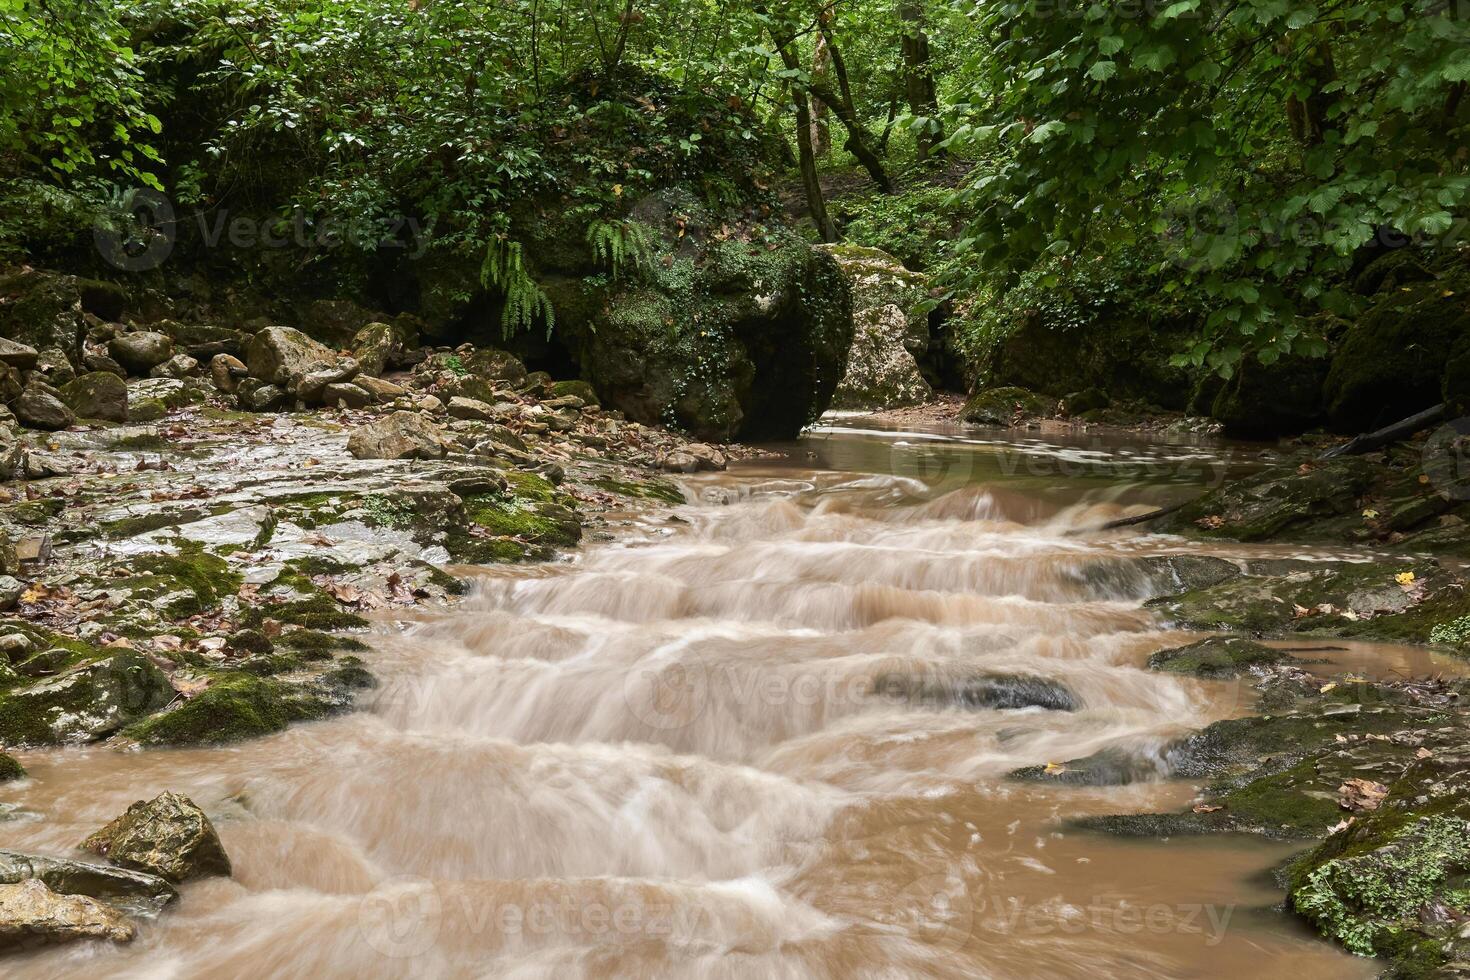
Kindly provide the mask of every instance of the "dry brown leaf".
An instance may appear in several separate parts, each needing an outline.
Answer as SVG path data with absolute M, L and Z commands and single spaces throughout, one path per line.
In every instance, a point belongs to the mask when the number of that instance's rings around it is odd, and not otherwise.
M 1342 808 L 1353 811 L 1375 811 L 1389 791 L 1388 787 L 1381 783 L 1360 778 L 1346 780 L 1339 788 L 1340 798 L 1339 802 Z
M 1199 814 L 1204 814 L 1216 812 L 1224 809 L 1224 805 L 1220 805 L 1201 803 L 1196 803 L 1192 808 L 1192 812 Z

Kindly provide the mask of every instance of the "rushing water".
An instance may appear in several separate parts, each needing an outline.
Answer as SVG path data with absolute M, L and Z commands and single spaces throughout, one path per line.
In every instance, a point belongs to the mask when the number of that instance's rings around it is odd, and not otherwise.
M 1009 769 L 1115 747 L 1146 754 L 1182 731 L 1249 710 L 1248 688 L 1165 677 L 1140 669 L 1148 653 L 1184 637 L 1160 631 L 1135 594 L 1081 571 L 1106 559 L 1164 552 L 1183 544 L 1134 531 L 1095 532 L 1103 521 L 1165 502 L 1230 472 L 1220 451 L 1201 447 L 973 438 L 955 429 L 903 434 L 861 428 L 861 422 L 822 428 L 778 456 L 689 482 L 692 503 L 674 513 L 631 514 L 612 541 L 587 548 L 574 562 L 493 570 L 466 604 L 381 636 L 372 657 L 383 684 L 365 711 L 232 748 L 124 753 L 102 748 L 23 754 L 33 778 L 0 794 L 41 819 L 0 823 L 3 846 L 62 853 L 133 801 L 169 789 L 187 793 L 213 813 L 237 874 L 195 884 L 130 946 L 55 949 L 5 961 L 8 977 L 1009 977 L 1368 977 L 1373 964 L 1340 954 L 1281 913 L 1267 871 L 1291 851 L 1251 838 L 1124 842 L 1066 829 L 1067 816 L 1187 806 L 1197 787 L 1165 779 L 1103 790 L 1007 781 Z M 1066 686 L 1079 710 L 988 710 L 958 703 L 967 679 L 992 674 L 1037 676 Z M 1431 669 L 1429 661 L 1361 647 L 1344 653 L 1356 668 Z M 901 678 L 908 696 L 874 688 L 878 678 Z

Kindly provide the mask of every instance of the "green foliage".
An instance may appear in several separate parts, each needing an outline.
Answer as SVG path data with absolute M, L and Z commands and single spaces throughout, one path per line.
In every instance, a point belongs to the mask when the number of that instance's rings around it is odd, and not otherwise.
M 1463 646 L 1470 645 L 1470 615 L 1434 626 L 1429 635 L 1430 642 L 1448 646 Z
M 1243 353 L 1256 350 L 1264 361 L 1318 345 L 1303 328 L 1303 318 L 1319 312 L 1349 313 L 1353 301 L 1340 286 L 1357 250 L 1386 228 L 1407 237 L 1443 238 L 1470 206 L 1466 145 L 1470 122 L 1463 88 L 1470 73 L 1470 22 L 1453 3 L 1385 0 L 1326 5 L 1304 0 L 1252 0 L 1224 7 L 1188 0 L 1153 7 L 1031 1 L 981 7 L 980 28 L 989 41 L 965 66 L 971 85 L 970 106 L 959 106 L 950 142 L 996 155 L 969 183 L 964 194 L 982 210 L 972 232 L 974 253 L 1014 278 L 1048 258 L 1080 257 L 1147 239 L 1161 243 L 1157 272 L 1208 299 L 1202 341 L 1179 360 L 1228 372 Z
M 504 302 L 501 320 L 502 330 L 507 337 L 518 331 L 528 330 L 539 316 L 545 323 L 548 337 L 552 333 L 555 324 L 554 311 L 546 294 L 532 277 L 526 266 L 521 243 L 496 237 L 489 240 L 481 273 L 482 286 L 498 290 Z
M 619 279 L 625 267 L 630 265 L 635 273 L 645 269 L 654 261 L 657 245 L 657 233 L 647 225 L 637 221 L 595 219 L 588 227 L 587 238 L 595 261 L 609 268 L 613 280 Z

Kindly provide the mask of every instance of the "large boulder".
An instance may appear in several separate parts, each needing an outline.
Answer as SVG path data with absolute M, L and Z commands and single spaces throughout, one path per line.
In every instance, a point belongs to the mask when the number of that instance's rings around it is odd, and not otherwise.
M 834 259 L 792 235 L 764 242 L 709 238 L 695 253 L 671 255 L 669 264 L 653 261 L 646 280 L 621 280 L 601 285 L 582 276 L 551 276 L 543 283 L 556 314 L 558 335 L 605 404 L 644 424 L 671 423 L 712 441 L 789 438 L 827 409 L 844 372 L 853 335 L 851 301 L 846 277 Z
M 380 322 L 368 323 L 355 334 L 351 345 L 354 359 L 358 362 L 362 373 L 375 377 L 382 374 L 386 366 L 398 351 L 400 342 L 396 332 L 391 325 Z
M 56 390 L 45 384 L 33 382 L 9 405 L 17 420 L 27 427 L 49 431 L 61 430 L 69 427 L 75 423 L 75 416 Z
M 852 295 L 854 334 L 845 373 L 833 396 L 832 407 L 842 409 L 877 409 L 922 403 L 933 395 L 921 372 L 917 359 L 925 354 L 930 344 L 928 319 L 922 305 L 927 296 L 925 276 L 906 269 L 899 260 L 879 249 L 852 245 L 831 245 L 818 248 L 834 258 L 845 275 Z
M 81 375 L 60 389 L 60 397 L 77 417 L 119 422 L 128 422 L 128 388 L 126 382 L 118 375 L 107 372 L 90 372 Z
M 153 331 L 135 331 L 118 334 L 108 343 L 109 355 L 130 374 L 136 376 L 147 376 L 153 368 L 168 361 L 174 354 L 173 340 L 166 334 Z
M 80 848 L 103 856 L 121 867 L 156 875 L 176 884 L 194 878 L 231 875 L 231 865 L 216 831 L 205 813 L 187 797 L 166 791 L 152 800 L 135 802 L 125 812 L 81 843 Z
M 1447 366 L 1455 363 L 1454 352 L 1464 349 L 1465 338 L 1470 335 L 1470 277 L 1454 277 L 1428 282 L 1420 282 L 1378 294 L 1375 304 L 1350 327 L 1334 357 L 1324 387 L 1327 413 L 1334 429 L 1356 433 L 1389 424 L 1438 403 L 1453 385 L 1446 383 Z
M 251 376 L 266 384 L 278 386 L 284 390 L 293 391 L 303 378 L 326 378 L 319 385 L 350 379 L 351 374 L 344 375 L 342 369 L 345 359 L 334 350 L 314 340 L 299 330 L 281 326 L 272 326 L 258 332 L 248 344 L 245 359 Z M 353 361 L 353 374 L 356 366 Z
M 426 459 L 441 458 L 446 455 L 447 436 L 440 428 L 421 414 L 407 411 L 397 411 L 384 418 L 359 427 L 349 438 L 348 451 L 358 459 L 398 459 L 415 458 Z
M 131 941 L 136 936 L 136 928 L 122 913 L 94 899 L 76 895 L 58 895 L 39 880 L 32 879 L 16 884 L 0 885 L 0 950 L 12 950 L 31 946 L 85 940 Z
M 1222 423 L 1226 434 L 1250 438 L 1269 438 L 1302 432 L 1319 422 L 1322 416 L 1322 387 L 1330 365 L 1326 359 L 1289 354 L 1267 365 L 1255 358 L 1247 358 L 1239 366 L 1234 376 L 1221 387 L 1210 406 L 1210 415 Z
M 0 363 L 19 370 L 32 370 L 38 365 L 39 353 L 36 348 L 0 336 Z

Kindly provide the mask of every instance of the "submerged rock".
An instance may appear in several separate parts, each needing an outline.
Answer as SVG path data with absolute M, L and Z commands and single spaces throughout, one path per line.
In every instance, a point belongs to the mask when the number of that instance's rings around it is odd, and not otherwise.
M 936 676 L 887 673 L 875 678 L 872 696 L 885 700 L 934 706 L 973 709 L 1010 710 L 1034 707 L 1050 710 L 1075 711 L 1081 707 L 1081 702 L 1073 692 L 1059 682 L 1038 676 L 997 674 L 948 678 Z
M 1016 387 L 1001 387 L 981 390 L 969 399 L 959 413 L 959 420 L 972 424 L 996 427 L 1010 427 L 1032 419 L 1051 416 L 1058 408 L 1058 400 Z
M 15 884 L 0 885 L 0 949 L 16 949 L 28 946 L 100 939 L 121 942 L 131 941 L 136 936 L 136 927 L 121 913 L 98 901 L 80 895 L 58 895 L 40 881 L 32 879 Z
M 21 763 L 8 754 L 0 752 L 0 783 L 11 781 L 24 778 L 27 773 Z
M 1093 755 L 1060 763 L 1050 763 L 1019 768 L 1009 773 L 1009 778 L 1020 781 L 1041 782 L 1075 786 L 1120 786 L 1159 778 L 1168 774 L 1166 762 L 1158 756 L 1131 752 L 1121 749 L 1107 749 Z
M 97 853 L 119 866 L 156 875 L 176 884 L 194 878 L 231 875 L 231 865 L 215 830 L 205 813 L 187 797 L 166 791 L 152 800 L 135 802 L 121 815 L 81 843 L 81 849 Z
M 1296 658 L 1279 650 L 1248 640 L 1236 637 L 1211 637 L 1185 646 L 1157 652 L 1150 656 L 1148 664 L 1149 669 L 1213 679 L 1223 679 L 1235 677 L 1253 667 L 1295 662 Z

